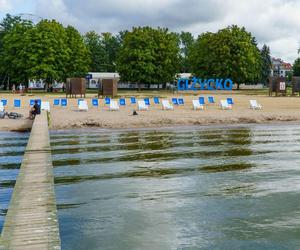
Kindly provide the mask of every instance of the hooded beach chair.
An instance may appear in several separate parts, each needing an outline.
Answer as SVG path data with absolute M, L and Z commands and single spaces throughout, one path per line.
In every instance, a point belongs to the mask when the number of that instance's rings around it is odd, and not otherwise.
M 60 99 L 54 99 L 53 102 L 53 106 L 59 106 L 60 104 Z
M 233 105 L 234 103 L 232 98 L 230 97 L 231 98 L 227 98 L 227 101 L 229 105 Z
M 130 97 L 130 100 L 131 104 L 136 104 L 136 98 L 134 97 Z
M 193 108 L 195 110 L 199 109 L 204 110 L 204 106 L 200 104 L 199 100 L 192 100 Z
M 163 110 L 174 110 L 174 108 L 169 102 L 169 100 L 162 100 L 162 106 Z
M 144 101 L 146 105 L 150 106 L 150 99 L 148 98 L 144 98 Z
M 78 110 L 81 111 L 88 111 L 88 106 L 87 101 L 83 100 L 81 100 L 78 105 Z
M 119 110 L 119 106 L 117 102 L 118 101 L 113 100 L 110 100 L 109 109 L 111 111 L 118 111 Z
M 44 110 L 50 112 L 50 103 L 48 102 L 43 102 L 45 101 L 41 102 L 41 110 Z
M 139 111 L 144 110 L 148 110 L 149 106 L 148 108 L 148 104 L 147 106 L 144 100 L 139 100 L 138 103 L 138 109 Z
M 182 98 L 178 98 L 178 104 L 180 105 L 184 105 L 184 99 Z
M 214 97 L 210 96 L 209 95 L 208 100 L 209 104 L 215 104 L 215 102 Z
M 105 97 L 105 105 L 110 105 L 111 99 L 109 97 Z
M 98 99 L 94 98 L 93 100 L 92 98 L 92 106 L 95 107 L 99 107 L 99 103 Z
M 205 98 L 203 97 L 199 97 L 199 101 L 200 105 L 205 105 Z
M 16 108 L 20 108 L 21 106 L 21 100 L 19 99 L 14 99 L 14 107 Z
M 126 106 L 126 102 L 125 98 L 120 98 L 119 101 L 119 105 L 122 106 Z
M 232 109 L 232 106 L 229 104 L 228 104 L 227 100 L 221 100 L 220 102 L 220 106 L 222 110 L 225 110 Z
M 155 97 L 153 98 L 154 104 L 160 104 L 159 98 L 158 97 Z
M 5 108 L 6 105 L 7 107 L 7 99 L 2 99 L 1 102 Z
M 172 98 L 172 104 L 174 105 L 178 105 L 178 99 L 176 98 Z
M 257 100 L 250 100 L 250 109 L 257 110 L 263 109 L 262 108 L 262 107 L 258 102 L 257 104 Z

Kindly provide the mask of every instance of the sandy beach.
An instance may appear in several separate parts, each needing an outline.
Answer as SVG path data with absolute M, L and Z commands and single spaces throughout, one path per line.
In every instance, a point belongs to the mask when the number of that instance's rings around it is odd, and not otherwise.
M 31 129 L 32 121 L 28 120 L 29 100 L 40 98 L 44 101 L 49 101 L 51 105 L 50 122 L 50 128 L 55 130 L 59 129 L 82 128 L 87 127 L 110 128 L 150 128 L 183 125 L 236 124 L 259 123 L 290 122 L 300 122 L 300 97 L 272 97 L 255 95 L 255 96 L 239 94 L 214 94 L 216 104 L 206 104 L 204 110 L 193 111 L 192 106 L 192 100 L 198 98 L 198 96 L 204 96 L 207 101 L 208 94 L 190 95 L 171 95 L 163 98 L 171 100 L 172 97 L 183 97 L 185 101 L 185 106 L 175 106 L 173 111 L 163 111 L 161 105 L 154 105 L 152 101 L 149 111 L 138 111 L 138 116 L 132 116 L 132 112 L 137 109 L 137 105 L 131 105 L 128 97 L 126 100 L 127 107 L 120 107 L 120 111 L 109 111 L 107 106 L 105 106 L 102 99 L 99 100 L 99 108 L 92 107 L 90 99 L 96 96 L 90 93 L 86 98 L 89 105 L 89 112 L 77 111 L 77 99 L 68 99 L 68 107 L 53 107 L 53 98 L 65 97 L 63 95 L 59 96 L 26 96 L 2 94 L 0 99 L 8 99 L 8 104 L 5 111 L 22 113 L 24 117 L 18 120 L 4 119 L 0 119 L 0 130 L 9 131 L 21 131 Z M 221 110 L 219 106 L 219 101 L 229 96 L 233 97 L 234 103 L 232 110 Z M 263 106 L 263 110 L 249 110 L 249 101 L 250 99 L 255 99 Z M 21 99 L 22 105 L 19 109 L 13 108 L 13 99 Z

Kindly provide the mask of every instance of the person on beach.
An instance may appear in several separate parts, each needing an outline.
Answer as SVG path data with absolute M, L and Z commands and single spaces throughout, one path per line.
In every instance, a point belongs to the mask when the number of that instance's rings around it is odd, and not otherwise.
M 33 120 L 35 117 L 35 116 L 40 114 L 41 112 L 41 110 L 40 105 L 39 105 L 37 100 L 35 100 L 35 104 L 34 105 L 30 110 L 29 115 L 29 119 Z
M 15 94 L 16 92 L 16 87 L 14 83 L 12 86 L 12 94 Z

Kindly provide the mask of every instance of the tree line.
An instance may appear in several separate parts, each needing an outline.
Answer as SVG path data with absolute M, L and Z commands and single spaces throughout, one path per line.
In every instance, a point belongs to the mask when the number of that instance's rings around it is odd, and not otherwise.
M 230 77 L 236 84 L 266 82 L 271 70 L 270 48 L 265 44 L 260 51 L 254 36 L 244 28 L 233 25 L 214 33 L 208 32 L 201 34 L 196 38 L 189 32 L 174 33 L 165 28 L 134 27 L 129 31 L 122 31 L 114 35 L 110 33 L 98 33 L 92 30 L 83 35 L 75 28 L 71 26 L 66 27 L 54 20 L 42 20 L 36 24 L 17 16 L 6 15 L 0 23 L 0 85 L 4 84 L 6 88 L 8 83 L 27 83 L 29 79 L 44 79 L 48 84 L 55 80 L 64 82 L 67 77 L 85 77 L 88 72 L 119 72 L 122 81 L 141 84 L 156 85 L 174 81 L 176 73 L 190 73 L 200 78 L 219 78 Z

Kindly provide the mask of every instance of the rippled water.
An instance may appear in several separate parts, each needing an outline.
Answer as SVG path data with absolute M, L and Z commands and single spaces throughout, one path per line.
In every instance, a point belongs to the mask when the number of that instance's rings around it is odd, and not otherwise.
M 0 231 L 1 233 L 4 221 L 4 217 L 7 211 L 7 210 L 11 196 L 15 182 L 17 176 L 20 168 L 25 148 L 27 144 L 29 133 L 0 132 Z
M 60 229 L 63 249 L 300 249 L 300 126 L 288 126 L 264 126 L 213 128 L 182 128 L 152 131 L 147 130 L 133 131 L 97 131 L 93 130 L 54 132 L 51 135 L 55 173 L 56 193 L 58 201 Z

